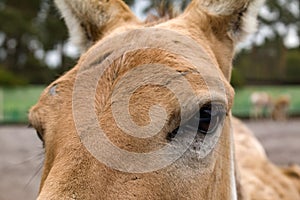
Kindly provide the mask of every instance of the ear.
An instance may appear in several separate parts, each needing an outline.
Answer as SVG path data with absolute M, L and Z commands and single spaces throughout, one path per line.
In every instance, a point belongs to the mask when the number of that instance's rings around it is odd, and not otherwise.
M 123 26 L 131 26 L 139 23 L 138 20 L 125 3 L 121 0 L 55 0 L 56 5 L 60 11 L 64 19 L 69 30 L 70 38 L 72 43 L 76 45 L 83 51 L 90 47 L 94 43 L 99 40 L 103 37 L 117 28 Z
M 211 27 L 216 34 L 229 36 L 235 43 L 239 42 L 243 39 L 248 35 L 256 31 L 257 27 L 257 18 L 258 12 L 265 0 L 229 0 L 225 1 L 215 0 L 193 0 L 187 10 L 187 18 L 194 17 L 197 21 L 197 12 L 199 17 L 201 17 L 199 13 L 205 14 L 207 20 L 209 20 Z
M 228 80 L 230 80 L 231 76 L 232 61 L 237 43 L 241 41 L 248 35 L 256 31 L 257 23 L 257 18 L 258 12 L 264 1 L 265 0 L 193 0 L 183 14 L 179 18 L 177 22 L 181 25 L 185 24 L 183 28 L 188 30 L 194 38 L 203 40 L 208 44 L 215 55 L 221 69 Z

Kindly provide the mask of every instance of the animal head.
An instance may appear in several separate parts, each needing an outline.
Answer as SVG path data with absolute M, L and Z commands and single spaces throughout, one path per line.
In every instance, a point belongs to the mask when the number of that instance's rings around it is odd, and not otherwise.
M 236 44 L 255 29 L 257 12 L 263 1 L 237 0 L 239 1 L 193 0 L 183 14 L 171 20 L 150 25 L 139 21 L 125 4 L 120 0 L 55 0 L 56 4 L 60 10 L 69 30 L 72 41 L 79 46 L 83 53 L 76 66 L 45 89 L 36 105 L 30 110 L 29 119 L 44 142 L 45 150 L 45 158 L 43 172 L 38 199 L 173 199 L 235 199 L 237 195 L 230 123 L 231 108 L 234 94 L 229 82 L 231 74 L 231 65 Z

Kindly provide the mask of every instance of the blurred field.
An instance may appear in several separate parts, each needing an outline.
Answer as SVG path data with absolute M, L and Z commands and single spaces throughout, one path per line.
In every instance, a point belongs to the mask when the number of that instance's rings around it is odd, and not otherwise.
M 0 123 L 22 123 L 27 122 L 27 113 L 30 107 L 36 103 L 42 91 L 46 87 L 42 86 L 29 86 L 31 87 L 13 88 L 0 88 Z M 291 106 L 289 112 L 290 115 L 296 116 L 300 116 L 300 86 L 271 86 L 267 87 L 245 87 L 241 89 L 236 89 L 236 93 L 234 105 L 233 110 L 233 114 L 236 116 L 248 119 L 251 107 L 250 98 L 251 93 L 257 91 L 266 91 L 274 98 L 284 94 L 289 94 L 291 97 Z
M 281 95 L 289 95 L 291 98 L 291 104 L 289 110 L 289 115 L 294 116 L 299 116 L 300 114 L 300 86 L 253 86 L 249 87 L 245 87 L 241 89 L 235 89 L 236 94 L 235 96 L 235 100 L 233 108 L 233 114 L 236 116 L 244 118 L 248 118 L 249 116 L 251 107 L 250 96 L 253 92 L 262 91 L 267 92 L 271 97 L 275 99 Z
M 27 122 L 27 114 L 30 107 L 36 103 L 41 93 L 44 88 L 44 86 L 32 86 L 28 87 L 8 88 L 0 88 L 0 123 L 22 123 Z
M 0 200 L 31 200 L 36 199 L 38 191 L 40 178 L 41 178 L 41 166 L 43 159 L 42 153 L 43 153 L 42 145 L 36 135 L 34 129 L 30 129 L 23 125 L 21 126 L 0 126 L 0 196 Z

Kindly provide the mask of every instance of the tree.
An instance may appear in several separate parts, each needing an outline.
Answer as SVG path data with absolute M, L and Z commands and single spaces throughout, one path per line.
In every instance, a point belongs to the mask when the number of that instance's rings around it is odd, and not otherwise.
M 135 1 L 133 0 L 124 0 L 124 2 L 130 6 L 133 5 Z
M 242 61 L 241 62 L 237 61 L 237 67 L 243 68 L 243 70 L 250 69 L 251 73 L 244 73 L 253 80 L 259 80 L 265 82 L 262 80 L 269 80 L 269 83 L 289 83 L 291 78 L 288 72 L 287 65 L 289 62 L 289 55 L 291 52 L 290 48 L 298 48 L 298 52 L 300 48 L 299 42 L 292 43 L 286 41 L 290 36 L 291 32 L 294 32 L 294 39 L 300 38 L 300 17 L 299 0 L 274 0 L 272 1 L 267 1 L 265 6 L 262 9 L 260 16 L 260 26 L 259 31 L 254 38 L 253 42 L 259 38 L 265 37 L 265 42 L 254 43 L 252 48 L 246 55 L 245 53 L 240 57 Z M 245 66 L 245 60 L 251 60 L 252 66 Z M 298 54 L 300 56 L 299 51 Z
M 58 12 L 53 4 L 53 0 L 29 0 L 25 1 L 11 0 L 0 0 L 0 69 L 1 73 L 12 78 L 23 80 L 24 81 L 11 81 L 17 84 L 23 84 L 27 83 L 36 84 L 43 84 L 48 83 L 74 65 L 76 59 L 68 56 L 64 50 L 68 38 L 68 34 L 65 25 Z M 291 66 L 297 59 L 297 52 L 290 56 L 286 44 L 286 36 L 295 31 L 298 38 L 300 37 L 299 0 L 273 0 L 267 2 L 266 6 L 262 9 L 261 17 L 260 32 L 256 35 L 256 39 L 252 39 L 254 47 L 250 50 L 244 51 L 240 57 L 238 57 L 236 64 L 241 76 L 250 68 L 252 73 L 257 71 L 257 74 L 267 78 L 270 74 L 278 80 L 289 78 L 282 76 L 287 73 L 290 74 L 295 71 L 295 67 Z M 164 12 L 170 8 L 176 8 L 176 10 L 184 10 L 191 0 L 149 0 L 150 4 L 145 10 L 145 13 L 150 12 L 160 17 L 166 14 L 169 14 Z M 55 52 L 59 57 L 59 65 L 55 68 L 51 67 L 45 58 L 51 52 Z M 257 43 L 257 38 L 261 38 L 262 33 L 267 30 L 269 33 L 266 38 L 266 43 Z M 124 0 L 128 5 L 132 5 L 138 1 L 133 0 Z M 299 55 L 300 48 L 299 44 L 297 50 Z M 273 69 L 271 73 L 264 72 Z
M 54 5 L 53 0 L 29 0 L 25 1 L 11 0 L 0 0 L 0 59 L 1 63 L 0 68 L 2 76 L 6 75 L 12 79 L 18 79 L 24 81 L 5 81 L 6 85 L 10 83 L 14 83 L 13 85 L 29 83 L 32 84 L 45 84 L 51 82 L 59 75 L 67 70 L 75 64 L 75 59 L 66 55 L 65 54 L 64 48 L 68 39 L 68 33 L 64 23 Z M 46 56 L 48 52 L 55 52 L 56 55 L 59 55 L 60 65 L 53 69 L 46 61 Z M 124 0 L 127 4 L 132 5 L 135 0 Z M 0 86 L 5 83 L 0 82 Z
M 65 60 L 70 60 L 61 51 L 61 56 L 62 64 L 56 69 L 51 69 L 45 61 L 45 56 L 47 52 L 58 46 L 63 46 L 68 37 L 68 35 L 64 24 L 62 20 L 58 20 L 59 14 L 56 10 L 51 1 L 47 0 L 32 0 L 24 1 L 10 0 L 8 1 L 0 0 L 0 37 L 2 38 L 2 42 L 0 42 L 0 60 L 2 64 L 0 68 L 13 74 L 25 80 L 21 83 L 42 84 L 48 83 L 53 80 L 57 73 L 67 70 L 64 63 Z

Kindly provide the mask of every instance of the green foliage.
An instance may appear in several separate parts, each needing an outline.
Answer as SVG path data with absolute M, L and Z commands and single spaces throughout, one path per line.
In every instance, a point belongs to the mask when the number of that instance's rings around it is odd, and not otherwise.
M 1 69 L 2 71 L 1 84 L 8 84 L 17 85 L 27 82 L 31 84 L 47 84 L 74 65 L 76 60 L 65 55 L 63 51 L 59 50 L 60 57 L 62 61 L 61 65 L 54 69 L 49 68 L 45 62 L 44 57 L 36 57 L 36 51 L 40 50 L 45 53 L 56 48 L 58 46 L 63 46 L 68 38 L 67 28 L 64 23 L 54 5 L 53 0 L 28 0 L 24 1 L 14 0 L 0 0 L 0 33 L 4 33 L 5 37 L 0 47 L 0 53 L 4 51 L 7 57 L 0 55 Z M 266 2 L 269 10 L 274 17 L 261 17 L 261 24 L 268 27 L 274 31 L 274 36 L 261 47 L 256 47 L 248 52 L 244 52 L 238 58 L 235 64 L 236 68 L 233 72 L 232 83 L 237 87 L 241 86 L 248 83 L 299 83 L 299 49 L 296 53 L 291 53 L 283 47 L 283 38 L 287 33 L 279 34 L 276 28 L 278 24 L 282 24 L 286 27 L 292 26 L 296 27 L 299 36 L 300 26 L 300 16 L 294 14 L 290 6 L 295 5 L 296 0 L 273 0 Z M 149 6 L 145 11 L 156 12 L 157 15 L 163 15 L 164 12 L 160 13 L 157 9 L 163 7 L 168 8 L 175 7 L 183 11 L 191 0 L 150 0 Z M 128 5 L 132 5 L 137 1 L 133 0 L 124 0 Z M 15 45 L 8 45 L 15 42 Z
M 235 88 L 240 88 L 244 86 L 245 84 L 245 79 L 243 75 L 240 71 L 239 69 L 235 68 L 233 68 L 232 72 L 231 85 Z
M 291 7 L 293 7 L 297 6 L 297 0 L 283 0 L 285 1 L 279 0 L 270 0 L 265 2 L 269 10 L 272 14 L 276 14 L 275 17 L 268 17 L 270 16 L 264 17 L 260 17 L 264 24 L 271 25 L 274 29 L 276 25 L 276 23 L 281 22 L 285 25 L 288 25 L 297 23 L 298 27 L 299 25 L 299 20 L 300 16 L 298 14 L 298 16 L 291 11 Z M 299 6 L 298 9 L 299 11 Z
M 44 15 L 44 19 L 38 19 L 36 25 L 39 29 L 39 31 L 37 35 L 45 50 L 52 50 L 55 45 L 60 44 L 67 40 L 68 38 L 68 33 L 67 29 L 63 20 L 60 16 L 59 13 L 53 4 L 51 4 L 47 0 L 45 3 L 41 5 L 43 7 L 41 13 L 44 13 L 40 15 Z
M 134 0 L 123 0 L 124 2 L 130 6 L 134 4 Z
M 44 55 L 49 51 L 54 49 L 58 46 L 63 46 L 68 37 L 67 29 L 64 24 L 63 20 L 59 18 L 59 14 L 54 6 L 53 1 L 47 0 L 33 0 L 23 1 L 11 0 L 4 1 L 0 1 L 0 33 L 4 33 L 4 40 L 0 45 L 0 50 L 7 53 L 5 57 L 0 56 L 0 60 L 5 68 L 3 66 L 8 77 L 5 78 L 7 86 L 10 82 L 13 86 L 19 80 L 9 81 L 6 80 L 14 77 L 20 80 L 24 80 L 31 84 L 47 84 L 54 80 L 58 74 L 67 69 L 65 61 L 69 59 L 62 50 L 58 51 L 61 57 L 62 63 L 55 70 L 48 67 L 43 55 L 38 57 L 35 55 L 37 51 L 43 52 Z M 8 75 L 7 72 L 11 72 Z
M 243 51 L 238 55 L 234 65 L 235 67 L 243 76 L 246 84 L 293 84 L 300 83 L 300 53 L 298 49 L 293 49 L 295 50 L 285 48 L 283 44 L 281 38 L 277 37 L 277 40 L 270 40 L 266 42 L 263 46 L 258 47 L 254 47 L 249 51 Z
M 7 8 L 1 11 L 0 14 L 0 30 L 4 32 L 8 36 L 14 38 L 20 37 L 24 32 L 29 32 L 34 33 L 36 32 L 32 25 L 29 23 L 28 22 L 28 17 L 23 15 L 20 11 L 11 7 L 7 7 Z
M 300 83 L 300 51 L 298 50 L 292 50 L 294 51 L 290 51 L 287 56 L 287 66 L 286 73 L 287 79 L 291 82 L 295 82 Z
M 0 67 L 0 86 L 20 86 L 25 85 L 29 82 L 27 80 L 12 73 L 11 72 Z

